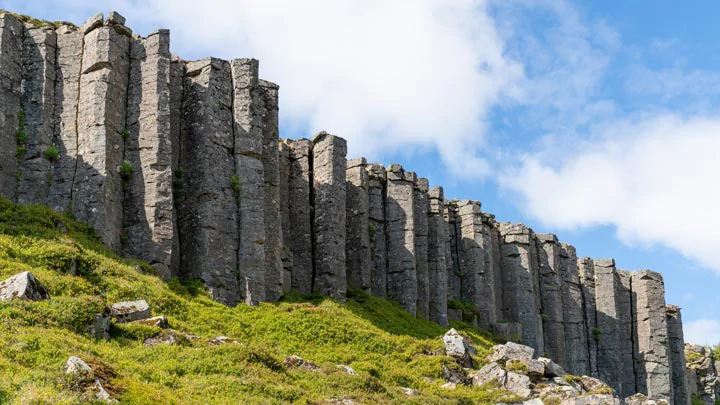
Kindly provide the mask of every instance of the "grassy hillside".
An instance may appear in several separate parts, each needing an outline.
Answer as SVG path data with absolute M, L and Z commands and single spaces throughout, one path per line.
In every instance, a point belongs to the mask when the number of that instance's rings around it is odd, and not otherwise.
M 442 326 L 410 317 L 394 303 L 357 293 L 343 305 L 322 297 L 287 296 L 282 303 L 229 308 L 211 301 L 198 283 L 162 282 L 147 264 L 120 259 L 102 246 L 87 227 L 41 206 L 17 206 L 0 199 L 0 280 L 29 269 L 49 289 L 52 299 L 41 302 L 0 302 L 0 404 L 62 404 L 89 403 L 77 385 L 64 375 L 64 363 L 71 354 L 86 360 L 106 381 L 106 389 L 123 404 L 151 404 L 324 403 L 331 399 L 351 398 L 362 403 L 452 404 L 494 402 L 505 394 L 498 390 L 464 387 L 451 390 L 440 388 L 442 364 L 454 365 L 451 359 L 443 355 Z M 155 315 L 167 314 L 172 330 L 200 337 L 192 340 L 180 339 L 179 345 L 144 346 L 143 339 L 167 332 L 158 328 L 127 324 L 113 324 L 110 342 L 89 339 L 86 329 L 94 317 L 115 301 L 147 299 Z M 482 355 L 493 343 L 490 336 L 458 323 L 455 327 L 474 339 Z M 283 358 L 296 354 L 321 366 L 317 372 L 284 367 Z M 222 334 L 243 343 L 212 346 L 207 341 Z M 402 385 L 421 391 L 421 396 L 409 397 L 399 389 Z M 355 369 L 358 375 L 347 375 L 335 365 L 344 363 Z

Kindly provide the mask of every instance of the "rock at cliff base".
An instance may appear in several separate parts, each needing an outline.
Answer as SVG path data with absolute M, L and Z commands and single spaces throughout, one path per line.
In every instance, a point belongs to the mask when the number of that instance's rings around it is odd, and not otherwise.
M 144 300 L 139 300 L 137 301 L 129 301 L 116 303 L 111 306 L 111 316 L 116 319 L 119 323 L 123 323 L 146 319 L 151 317 L 151 312 L 148 303 Z
M 219 346 L 219 345 L 228 344 L 235 344 L 240 345 L 241 343 L 236 340 L 228 338 L 229 337 L 223 336 L 219 336 L 211 340 L 207 343 L 210 345 Z
M 91 367 L 85 362 L 81 359 L 75 356 L 71 356 L 66 362 L 65 370 L 66 374 L 83 375 L 92 373 Z
M 50 298 L 49 294 L 45 288 L 35 277 L 32 273 L 25 271 L 0 282 L 0 301 L 6 300 L 21 299 L 35 301 L 46 300 Z
M 283 363 L 286 367 L 290 368 L 294 368 L 309 371 L 315 371 L 320 369 L 320 367 L 312 362 L 306 360 L 299 356 L 291 355 L 284 360 Z
M 466 371 L 456 363 L 450 364 L 442 364 L 442 376 L 445 381 L 457 384 L 465 384 L 468 378 Z
M 531 385 L 531 381 L 529 377 L 524 375 L 512 372 L 508 372 L 507 377 L 505 383 L 505 389 L 511 392 L 524 399 L 526 399 L 532 394 Z
M 560 403 L 560 405 L 620 405 L 621 401 L 617 398 L 612 395 L 608 395 L 604 394 L 600 395 L 596 394 L 592 394 L 594 395 L 581 396 L 565 400 Z
M 158 316 L 134 321 L 134 323 L 150 326 L 158 327 L 166 330 L 169 326 L 169 324 L 166 316 L 162 315 L 163 316 Z
M 532 359 L 534 355 L 534 349 L 530 347 L 511 342 L 509 342 L 504 345 L 496 345 L 492 347 L 486 359 L 490 362 L 497 362 L 503 364 L 512 359 Z
M 341 364 L 336 366 L 339 370 L 340 369 L 349 375 L 357 375 L 356 371 L 352 368 L 351 367 L 346 365 Z
M 96 399 L 107 402 L 115 403 L 119 402 L 116 399 L 112 398 L 108 392 L 104 388 L 101 384 L 100 380 L 96 380 L 94 385 L 92 389 L 95 395 Z
M 526 374 L 534 383 L 540 382 L 543 378 L 545 374 L 545 365 L 538 360 L 523 358 L 518 359 L 510 359 L 506 364 L 506 369 L 518 372 L 522 374 Z
M 477 350 L 470 340 L 465 338 L 454 329 L 450 329 L 443 337 L 443 341 L 445 345 L 446 356 L 447 355 L 454 358 L 461 365 L 465 367 L 472 367 L 473 365 L 472 355 L 477 355 Z
M 400 390 L 402 390 L 402 392 L 408 396 L 417 396 L 421 395 L 420 392 L 417 391 L 413 389 L 406 387 L 400 387 Z
M 550 358 L 541 357 L 537 360 L 544 365 L 544 375 L 547 377 L 563 377 L 566 373 L 562 367 L 551 360 Z
M 478 386 L 484 385 L 488 383 L 493 383 L 499 386 L 504 386 L 507 375 L 507 372 L 497 363 L 493 362 L 485 366 L 477 372 L 477 373 L 473 378 L 473 385 Z

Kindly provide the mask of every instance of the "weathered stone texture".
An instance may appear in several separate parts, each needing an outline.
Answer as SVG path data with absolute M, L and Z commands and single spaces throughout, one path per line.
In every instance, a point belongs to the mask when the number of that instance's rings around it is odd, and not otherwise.
M 263 160 L 264 139 L 263 124 L 264 107 L 263 98 L 258 86 L 258 61 L 253 59 L 237 59 L 230 62 L 232 78 L 232 116 L 234 139 L 234 183 L 233 197 L 237 206 L 239 245 L 237 249 L 237 260 L 238 280 L 241 296 L 245 303 L 253 305 L 266 300 L 265 273 L 267 264 L 265 256 L 266 252 L 265 199 L 265 178 Z
M 689 395 L 688 381 L 686 373 L 686 364 L 684 350 L 685 345 L 682 324 L 681 309 L 677 306 L 668 304 L 666 307 L 666 316 L 669 346 L 669 357 L 671 369 L 673 398 L 671 398 L 673 404 L 684 405 L 689 403 L 690 393 Z
M 202 278 L 213 299 L 232 306 L 240 301 L 237 273 L 238 265 L 238 205 L 231 183 L 235 174 L 233 156 L 234 141 L 233 136 L 232 85 L 229 62 L 216 59 L 205 59 L 188 63 L 184 86 L 181 166 L 187 168 L 184 174 L 186 196 L 178 210 L 178 226 L 181 237 L 181 273 L 185 278 Z M 260 231 L 264 230 L 260 222 Z
M 631 276 L 630 272 L 618 269 L 617 271 L 620 283 L 618 290 L 619 338 L 620 356 L 623 367 L 618 372 L 623 383 L 621 392 L 617 393 L 623 397 L 628 397 L 638 392 L 636 389 L 636 382 L 635 369 L 637 365 L 634 358 L 634 351 L 632 310 L 632 297 Z
M 597 318 L 598 338 L 598 364 L 599 378 L 604 381 L 619 393 L 624 391 L 621 370 L 624 365 L 620 332 L 620 306 L 619 299 L 621 284 L 619 276 L 615 268 L 614 259 L 595 259 L 594 263 Z
M 176 212 L 174 214 L 176 231 L 172 241 L 173 247 L 173 253 L 171 257 L 171 268 L 173 273 L 179 273 L 180 263 L 180 237 L 177 225 L 177 208 L 186 197 L 185 170 L 181 165 L 182 141 L 181 143 L 182 125 L 183 87 L 185 71 L 185 62 L 174 56 L 173 55 L 170 66 L 170 81 L 169 85 L 170 99 L 170 142 L 172 149 L 171 165 L 173 172 L 173 201 L 175 205 Z
M 373 295 L 384 298 L 387 297 L 387 252 L 386 237 L 385 204 L 386 172 L 382 165 L 372 163 L 367 165 L 368 179 L 368 205 L 369 219 L 368 223 L 369 239 L 371 254 L 371 289 Z
M 259 91 L 262 96 L 263 106 L 263 148 L 262 157 L 265 185 L 264 191 L 265 255 L 265 298 L 269 301 L 277 301 L 283 296 L 283 266 L 281 254 L 283 243 L 280 210 L 280 185 L 279 158 L 277 146 L 279 139 L 279 129 L 278 106 L 279 88 L 276 84 L 259 79 Z
M 346 260 L 345 256 L 346 240 L 346 163 L 347 145 L 344 139 L 322 132 L 313 139 L 312 158 L 312 166 L 314 206 L 313 231 L 314 244 L 314 280 L 313 287 L 315 291 L 342 301 L 345 299 L 347 285 L 346 276 Z
M 493 330 L 498 330 L 498 322 L 503 321 L 502 275 L 501 262 L 500 242 L 501 238 L 494 215 L 485 213 L 481 213 L 482 219 L 482 243 L 485 259 L 485 270 L 488 289 L 488 295 L 487 299 L 491 301 L 490 307 L 494 310 L 490 315 L 490 321 L 494 324 L 491 325 Z M 516 330 L 518 324 L 512 325 L 508 323 L 503 323 L 511 330 Z M 505 336 L 511 337 L 512 333 Z M 519 336 L 521 333 L 515 333 Z
M 290 238 L 287 243 L 293 255 L 292 288 L 302 294 L 310 294 L 312 290 L 313 264 L 311 200 L 311 188 L 310 159 L 311 141 L 306 139 L 298 140 L 285 140 L 290 150 L 288 189 L 290 224 Z
M 417 278 L 415 256 L 415 241 L 414 190 L 416 178 L 415 173 L 405 171 L 401 165 L 393 164 L 387 170 L 386 223 L 388 266 L 388 276 L 387 281 L 388 297 L 399 303 L 405 310 L 414 315 L 417 313 Z
M 458 241 L 462 239 L 459 237 L 459 230 L 457 216 L 457 201 L 444 200 L 445 209 L 444 218 L 447 228 L 446 255 L 447 277 L 448 287 L 447 285 L 448 300 L 460 300 L 462 296 L 461 274 L 459 269 L 460 263 L 458 252 Z
M 347 181 L 347 217 L 346 230 L 347 234 L 346 247 L 346 258 L 348 287 L 370 292 L 371 288 L 372 263 L 369 226 L 369 198 L 368 193 L 369 179 L 366 167 L 367 161 L 363 158 L 348 160 L 346 173 Z
M 23 118 L 21 131 L 24 139 L 19 140 L 18 159 L 19 169 L 17 202 L 27 204 L 47 202 L 51 180 L 51 161 L 44 154 L 53 143 L 54 125 L 57 38 L 54 29 L 48 27 L 36 28 L 31 24 L 26 24 L 23 39 L 22 62 L 21 109 Z
M 593 377 L 598 377 L 598 341 L 600 337 L 600 331 L 597 327 L 597 317 L 595 283 L 595 275 L 594 264 L 591 258 L 579 258 L 577 262 L 583 300 L 584 321 L 586 326 L 588 346 L 588 356 L 590 372 L 589 375 Z
M 544 347 L 542 321 L 538 299 L 538 274 L 534 234 L 531 229 L 521 224 L 500 223 L 498 228 L 503 239 L 501 248 L 502 258 L 503 306 L 503 315 L 506 320 L 518 322 L 522 325 L 522 340 L 524 344 L 534 348 L 536 352 L 543 353 Z
M 288 293 L 292 288 L 291 282 L 292 278 L 293 256 L 289 246 L 289 242 L 291 238 L 290 219 L 289 181 L 290 148 L 282 139 L 278 143 L 279 171 L 279 194 L 280 216 L 282 231 L 282 244 L 280 256 L 283 268 L 283 291 Z
M 561 243 L 559 251 L 560 267 L 560 274 L 562 279 L 561 292 L 563 308 L 563 313 L 567 370 L 573 375 L 590 375 L 590 369 L 588 345 L 588 333 L 583 298 L 583 294 L 577 260 L 576 249 L 569 244 Z
M 563 367 L 567 369 L 567 361 L 565 348 L 564 314 L 562 296 L 562 290 L 563 280 L 560 267 L 560 245 L 555 234 L 536 234 L 536 241 L 538 257 L 544 340 L 544 350 L 548 356 Z
M 0 124 L 0 194 L 12 200 L 16 199 L 16 174 L 18 167 L 16 156 L 17 145 L 16 141 L 19 119 L 22 70 L 22 47 L 23 25 L 18 19 L 9 14 L 0 12 L 0 73 Z
M 116 30 L 114 25 L 106 25 L 87 32 L 85 36 L 80 82 L 80 88 L 78 108 L 78 155 L 72 195 L 72 212 L 77 219 L 91 225 L 104 243 L 113 250 L 119 251 L 121 247 L 122 207 L 123 186 L 119 171 L 123 158 L 124 148 L 123 133 L 126 129 L 126 109 L 130 54 L 130 38 Z
M 447 227 L 444 217 L 444 200 L 443 189 L 440 187 L 434 187 L 428 191 L 429 204 L 428 219 L 428 265 L 429 295 L 429 319 L 443 326 L 448 326 L 447 303 L 447 266 L 446 261 Z
M 687 363 L 686 373 L 688 380 L 688 390 L 690 395 L 695 396 L 703 403 L 711 405 L 716 403 L 720 398 L 720 380 L 718 377 L 718 371 L 717 362 L 714 356 L 711 347 L 691 344 L 687 343 L 684 348 L 684 356 Z
M 663 280 L 661 274 L 646 270 L 632 272 L 632 286 L 636 345 L 635 353 L 637 384 L 637 391 L 654 398 L 673 398 L 671 371 L 669 361 L 670 355 L 666 317 Z
M 78 108 L 80 79 L 82 64 L 84 33 L 72 27 L 66 25 L 56 29 L 57 39 L 56 80 L 55 86 L 54 133 L 53 144 L 58 148 L 59 158 L 52 166 L 52 177 L 47 204 L 57 212 L 71 212 L 71 197 L 77 163 L 78 121 Z
M 134 168 L 133 176 L 126 181 L 124 220 L 125 243 L 124 252 L 129 256 L 146 260 L 157 269 L 162 278 L 168 279 L 177 273 L 177 269 L 173 267 L 174 241 L 176 237 L 176 222 L 173 198 L 173 182 L 170 95 L 170 72 L 171 58 L 169 46 L 169 31 L 162 30 L 143 39 L 133 39 L 131 45 L 131 59 L 127 111 L 127 138 L 125 142 L 125 160 L 131 163 Z
M 429 302 L 430 290 L 428 268 L 428 216 L 429 202 L 428 197 L 429 181 L 425 178 L 418 178 L 415 183 L 415 187 L 413 203 L 413 212 L 415 235 L 415 251 L 416 272 L 418 284 L 417 314 L 418 318 L 429 319 Z

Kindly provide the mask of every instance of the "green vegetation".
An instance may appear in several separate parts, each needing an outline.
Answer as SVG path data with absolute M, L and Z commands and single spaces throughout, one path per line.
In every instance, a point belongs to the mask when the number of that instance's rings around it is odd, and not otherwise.
M 28 137 L 25 128 L 25 115 L 24 110 L 21 109 L 18 113 L 18 132 L 16 138 L 16 143 L 17 147 L 16 152 L 17 159 L 21 158 L 28 149 L 27 145 L 28 141 Z
M 703 357 L 701 354 L 694 351 L 687 351 L 685 355 L 686 363 L 690 364 L 698 361 L 702 359 Z
M 211 300 L 199 281 L 182 283 L 176 279 L 166 283 L 154 276 L 152 267 L 136 260 L 122 260 L 99 243 L 91 229 L 43 206 L 18 206 L 0 198 L 0 280 L 29 269 L 49 289 L 52 299 L 40 302 L 14 301 L 0 303 L 0 404 L 90 404 L 79 383 L 64 375 L 64 365 L 69 355 L 77 356 L 88 362 L 104 381 L 105 388 L 123 404 L 152 404 L 321 403 L 330 398 L 351 398 L 363 403 L 404 404 L 464 404 L 512 402 L 513 398 L 503 391 L 491 388 L 458 386 L 455 390 L 442 389 L 442 365 L 454 361 L 443 354 L 442 336 L 446 329 L 430 322 L 415 319 L 393 303 L 354 290 L 344 305 L 320 296 L 299 296 L 290 292 L 281 303 L 264 303 L 255 308 L 243 304 L 231 309 Z M 110 341 L 89 339 L 86 326 L 112 302 L 146 298 L 156 315 L 167 314 L 172 331 L 132 324 L 112 324 Z M 451 325 L 476 342 L 482 359 L 494 342 L 489 335 L 462 323 Z M 287 368 L 282 359 L 296 354 L 320 366 L 316 372 Z M 145 346 L 142 339 L 169 333 L 181 335 L 178 345 Z M 208 341 L 222 334 L 243 344 L 208 345 Z M 419 390 L 423 395 L 409 398 L 398 389 L 403 386 Z M 352 377 L 336 367 L 337 363 L 349 365 L 359 374 Z M 182 334 L 197 335 L 197 339 L 182 338 Z
M 62 25 L 66 25 L 76 27 L 76 25 L 72 23 L 64 21 L 52 21 L 42 20 L 25 15 L 21 14 L 14 13 L 4 10 L 0 9 L 0 14 L 6 13 L 15 16 L 19 20 L 24 23 L 29 23 L 38 28 L 48 26 L 50 26 L 54 28 L 58 28 Z M 2 395 L 0 393 L 0 399 L 2 399 Z
M 123 129 L 120 134 L 120 135 L 124 142 L 125 141 L 129 138 L 129 131 L 127 129 Z
M 701 399 L 698 394 L 693 394 L 691 397 L 691 405 L 703 405 L 705 404 Z
M 181 203 L 185 200 L 186 196 L 184 173 L 184 168 L 179 168 L 174 171 L 173 176 L 173 191 L 174 203 L 177 204 Z
M 123 186 L 126 187 L 129 185 L 129 182 L 133 175 L 134 171 L 134 167 L 131 162 L 124 160 L 118 169 L 118 171 L 123 182 Z
M 52 163 L 56 163 L 59 158 L 60 153 L 57 147 L 53 145 L 52 145 L 45 150 L 44 155 L 45 158 Z
M 506 363 L 506 371 L 510 372 L 514 372 L 527 373 L 528 369 L 526 365 L 519 361 L 510 361 Z
M 593 327 L 592 329 L 593 339 L 597 342 L 599 342 L 601 338 L 601 335 L 602 333 L 600 329 L 596 327 Z
M 462 318 L 464 322 L 472 323 L 473 319 L 480 314 L 479 310 L 468 300 L 463 299 L 461 300 L 448 300 L 448 309 L 460 310 L 462 313 Z
M 241 183 L 239 178 L 237 175 L 233 175 L 230 179 L 230 186 L 232 193 L 234 201 L 238 204 L 240 203 Z

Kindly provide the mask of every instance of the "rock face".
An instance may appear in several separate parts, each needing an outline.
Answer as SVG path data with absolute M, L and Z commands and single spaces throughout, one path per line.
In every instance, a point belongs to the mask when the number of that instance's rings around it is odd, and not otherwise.
M 50 297 L 46 289 L 35 277 L 31 272 L 22 272 L 1 282 L 0 283 L 0 301 L 18 299 L 36 301 L 49 299 Z
M 113 251 L 149 261 L 164 278 L 202 279 L 214 300 L 230 305 L 277 301 L 289 290 L 303 295 L 317 292 L 343 301 L 348 287 L 395 300 L 411 314 L 445 325 L 462 319 L 512 340 L 520 341 L 574 374 L 603 378 L 622 397 L 640 392 L 657 401 L 664 397 L 677 403 L 692 393 L 711 392 L 712 367 L 689 362 L 691 382 L 684 373 L 682 327 L 678 309 L 665 305 L 662 281 L 656 273 L 617 271 L 613 259 L 578 259 L 575 249 L 551 234 L 538 234 L 523 224 L 497 223 L 478 201 L 445 199 L 442 189 L 396 163 L 384 167 L 361 158 L 348 160 L 346 141 L 322 131 L 315 139 L 280 140 L 278 85 L 261 79 L 259 61 L 251 59 L 185 61 L 170 54 L 170 33 L 163 29 L 144 38 L 133 34 L 119 14 L 93 16 L 82 26 L 25 26 L 9 13 L 0 12 L 0 195 L 17 203 L 44 203 L 90 224 Z M 531 401 L 547 394 L 550 402 L 570 400 L 580 388 L 564 384 L 552 393 L 541 388 L 528 395 Z M 503 378 L 524 396 L 527 376 L 532 391 L 538 373 L 507 370 Z M 535 370 L 536 362 L 528 360 L 517 366 Z M 105 328 L 99 324 L 94 335 L 104 338 Z M 21 288 L 13 294 L 33 296 Z
M 716 361 L 713 355 L 711 348 L 687 343 L 684 347 L 684 357 L 687 362 L 687 368 L 686 375 L 688 379 L 688 393 L 695 398 L 705 404 L 715 404 L 720 398 L 720 381 Z

